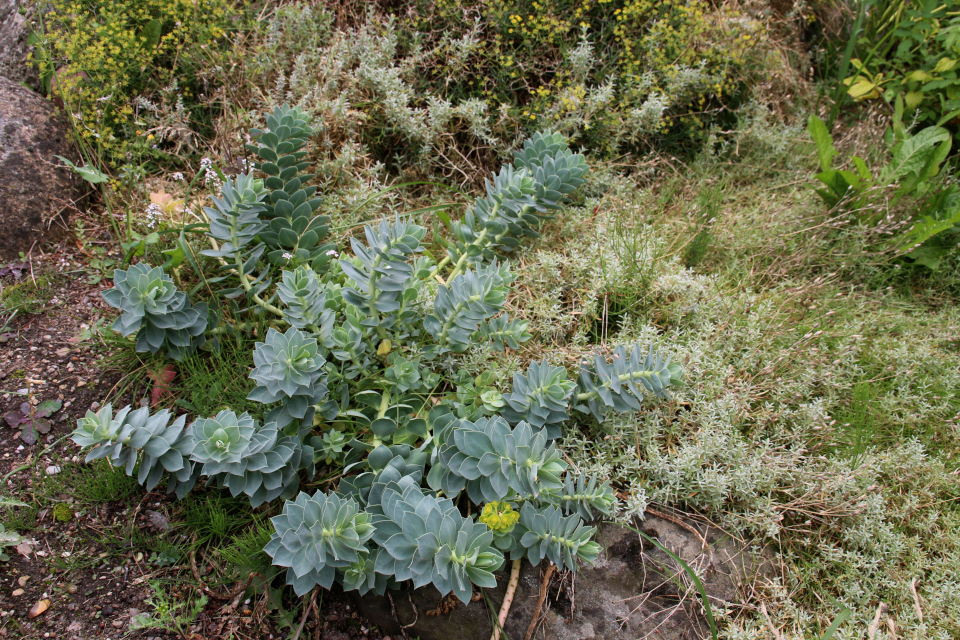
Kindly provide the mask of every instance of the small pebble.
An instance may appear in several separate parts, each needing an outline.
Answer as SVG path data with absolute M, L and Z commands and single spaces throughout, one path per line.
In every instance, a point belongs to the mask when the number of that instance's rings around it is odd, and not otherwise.
M 12 592 L 12 596 L 14 597 L 18 597 L 24 594 L 25 593 L 24 589 L 20 588 L 18 588 Z
M 95 401 L 90 405 L 90 410 L 93 411 L 97 411 L 100 407 L 101 406 L 99 402 Z
M 47 475 L 54 475 L 58 474 L 61 470 L 61 467 L 56 465 L 51 465 L 46 468 L 46 471 Z
M 76 585 L 72 584 L 71 584 L 67 586 L 67 591 L 69 594 L 73 594 L 77 593 L 78 589 Z
M 120 620 L 116 620 L 111 623 L 115 628 L 120 628 L 122 627 L 124 623 Z
M 102 610 L 104 615 L 112 615 L 115 609 L 111 606 L 107 605 Z

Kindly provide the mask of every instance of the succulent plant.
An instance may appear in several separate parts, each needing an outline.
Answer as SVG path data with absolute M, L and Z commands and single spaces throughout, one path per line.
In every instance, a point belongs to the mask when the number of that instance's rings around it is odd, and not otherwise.
M 331 258 L 330 253 L 334 245 L 322 242 L 329 230 L 329 216 L 315 215 L 321 204 L 321 198 L 314 197 L 317 187 L 304 185 L 309 176 L 303 172 L 310 166 L 304 159 L 307 153 L 301 150 L 313 133 L 309 115 L 299 109 L 283 105 L 266 116 L 267 128 L 250 130 L 254 143 L 246 145 L 247 150 L 257 155 L 261 160 L 256 167 L 266 175 L 262 183 L 270 191 L 263 214 L 269 225 L 259 235 L 269 249 L 268 255 L 270 262 L 279 265 L 294 263 L 309 263 L 314 270 L 324 271 Z
M 90 411 L 78 421 L 77 428 L 71 435 L 72 440 L 81 447 L 91 448 L 86 457 L 87 461 L 104 458 L 108 459 L 114 467 L 123 467 L 127 475 L 132 475 L 139 461 L 138 482 L 151 490 L 157 485 L 164 472 L 171 473 L 167 491 L 174 492 L 181 498 L 191 489 L 198 477 L 194 472 L 194 464 L 189 460 L 195 443 L 191 430 L 185 428 L 185 417 L 181 416 L 170 423 L 171 415 L 167 409 L 150 416 L 148 408 L 134 410 L 128 405 L 114 415 L 112 405 L 108 402 L 96 414 Z
M 514 152 L 514 167 L 525 169 L 533 179 L 536 203 L 540 210 L 555 210 L 560 208 L 568 196 L 585 182 L 585 176 L 589 169 L 583 156 L 570 151 L 563 136 L 554 132 L 537 132 L 529 139 L 524 141 L 522 149 Z
M 568 471 L 554 442 L 572 406 L 601 418 L 606 410 L 637 410 L 646 391 L 665 397 L 669 386 L 679 384 L 679 367 L 651 351 L 641 363 L 639 347 L 616 349 L 610 361 L 600 355 L 582 367 L 577 385 L 563 368 L 536 361 L 514 377 L 512 391 L 501 394 L 496 371 L 458 371 L 463 354 L 482 341 L 497 349 L 516 349 L 530 338 L 527 322 L 502 312 L 515 275 L 497 255 L 515 250 L 524 238 L 537 237 L 540 225 L 583 182 L 587 164 L 555 133 L 536 134 L 491 181 L 458 222 L 449 222 L 452 239 L 434 233 L 447 252 L 438 263 L 422 245 L 427 229 L 399 217 L 365 226 L 363 239 L 351 239 L 351 252 L 332 264 L 333 246 L 323 243 L 329 219 L 316 215 L 320 204 L 315 187 L 306 186 L 305 146 L 312 133 L 306 113 L 284 105 L 266 117 L 267 128 L 251 132 L 261 178 L 246 173 L 225 179 L 222 192 L 206 210 L 213 248 L 202 252 L 221 264 L 207 285 L 223 283 L 220 293 L 230 299 L 212 335 L 270 328 L 254 349 L 251 400 L 267 405 L 253 415 L 226 409 L 185 426 L 186 418 L 126 408 L 113 417 L 110 405 L 80 421 L 73 440 L 92 450 L 87 458 L 107 458 L 152 487 L 168 472 L 172 489 L 182 496 L 200 476 L 257 506 L 279 498 L 287 499 L 266 549 L 299 595 L 340 580 L 345 589 L 381 593 L 397 581 L 412 580 L 469 601 L 474 586 L 491 587 L 505 557 L 552 561 L 570 569 L 595 558 L 599 549 L 583 520 L 612 512 L 615 498 L 609 484 Z M 163 271 L 142 263 L 116 272 L 115 285 L 104 297 L 123 312 L 114 328 L 125 335 L 137 334 L 138 350 L 166 350 L 179 358 L 201 345 L 210 320 L 204 306 L 194 306 Z M 316 462 L 344 466 L 335 494 L 299 492 L 301 476 L 312 477 Z M 460 513 L 470 503 L 480 511 L 478 520 Z
M 431 583 L 444 595 L 452 591 L 462 602 L 468 603 L 472 595 L 472 585 L 491 588 L 497 584 L 493 573 L 503 565 L 503 555 L 493 545 L 493 533 L 484 525 L 463 517 L 450 500 L 425 494 L 419 484 L 411 476 L 403 476 L 398 481 L 388 483 L 378 492 L 371 491 L 371 501 L 366 510 L 373 515 L 374 534 L 372 539 L 382 548 L 376 559 L 376 571 L 401 581 L 411 579 L 415 587 Z
M 109 305 L 122 311 L 122 315 L 115 321 L 112 328 L 123 336 L 136 335 L 136 351 L 156 353 L 166 345 L 169 356 L 178 361 L 190 354 L 205 342 L 204 331 L 207 326 L 207 305 L 192 306 L 185 293 L 178 291 L 174 283 L 160 268 L 141 263 L 124 270 L 118 269 L 114 271 L 114 287 L 103 292 L 103 297 Z
M 302 491 L 296 499 L 285 502 L 281 515 L 271 518 L 275 531 L 265 548 L 265 552 L 272 557 L 275 565 L 287 568 L 287 581 L 301 597 L 318 585 L 329 588 L 335 579 L 337 567 L 344 569 L 360 561 L 360 554 L 365 552 L 364 545 L 375 532 L 367 512 L 362 512 L 356 500 L 318 492 L 313 497 Z
M 434 304 L 434 314 L 424 317 L 424 327 L 431 335 L 440 349 L 447 348 L 456 353 L 465 352 L 473 343 L 474 334 L 478 332 L 481 323 L 499 313 L 506 299 L 506 286 L 513 278 L 512 274 L 502 269 L 495 262 L 491 265 L 484 265 L 475 271 L 467 270 L 439 288 Z
M 554 367 L 546 363 L 532 362 L 528 368 L 526 374 L 514 373 L 512 393 L 503 397 L 507 405 L 501 412 L 502 417 L 514 425 L 524 420 L 534 426 L 546 429 L 548 438 L 555 439 L 562 435 L 560 426 L 568 417 L 569 400 L 577 383 L 567 379 L 566 370 L 561 367 Z
M 521 344 L 529 340 L 532 335 L 528 332 L 529 322 L 521 319 L 512 319 L 505 313 L 480 324 L 479 328 L 481 339 L 490 343 L 498 350 L 502 351 L 506 348 L 519 349 Z
M 593 414 L 601 423 L 607 409 L 611 408 L 623 412 L 641 410 L 644 397 L 643 388 L 661 398 L 670 398 L 668 387 L 681 385 L 681 367 L 675 363 L 671 364 L 670 359 L 654 352 L 652 345 L 644 361 L 640 361 L 641 347 L 636 343 L 628 354 L 626 346 L 620 345 L 614 350 L 609 364 L 601 354 L 595 355 L 592 365 L 586 360 L 581 367 L 576 398 L 579 403 L 575 409 Z
M 203 464 L 211 463 L 236 464 L 241 460 L 246 451 L 256 429 L 256 422 L 246 412 L 238 416 L 232 410 L 224 409 L 212 418 L 200 418 L 191 426 L 196 444 L 192 455 L 192 459 Z
M 334 320 L 332 312 L 325 310 L 326 294 L 322 292 L 315 272 L 307 267 L 301 266 L 294 271 L 283 270 L 282 275 L 282 281 L 278 283 L 277 292 L 286 307 L 284 317 L 290 325 L 298 329 L 308 329 L 312 326 L 319 329 L 319 325 L 331 325 Z
M 471 500 L 477 504 L 502 500 L 512 492 L 537 498 L 542 491 L 561 489 L 563 485 L 561 477 L 566 467 L 555 445 L 549 444 L 545 431 L 522 422 L 513 428 L 500 416 L 482 418 L 474 422 L 462 420 L 453 425 L 444 442 L 437 450 L 437 459 L 431 468 L 428 478 L 431 487 L 453 497 L 465 488 Z
M 525 556 L 534 566 L 546 558 L 558 566 L 575 570 L 579 561 L 593 563 L 602 548 L 592 539 L 597 529 L 585 525 L 578 515 L 564 516 L 560 509 L 552 506 L 538 508 L 527 502 L 521 509 L 519 522 L 513 534 L 519 538 L 519 544 L 511 551 L 511 559 L 517 559 Z
M 266 404 L 297 395 L 313 396 L 313 389 L 321 378 L 324 361 L 318 351 L 317 339 L 308 336 L 296 328 L 291 326 L 284 334 L 270 328 L 264 342 L 256 343 L 254 355 L 255 370 L 249 376 L 259 384 L 249 395 L 249 399 Z
M 383 219 L 377 227 L 370 226 L 364 227 L 366 245 L 351 237 L 351 246 L 355 256 L 354 260 L 340 259 L 340 265 L 346 275 L 353 280 L 356 286 L 344 288 L 342 293 L 345 301 L 363 310 L 366 315 L 364 322 L 365 326 L 391 328 L 395 322 L 406 319 L 405 306 L 417 298 L 418 291 L 410 281 L 414 273 L 410 260 L 414 254 L 423 250 L 420 243 L 426 232 L 426 228 L 398 219 L 393 222 Z
M 218 486 L 229 489 L 234 497 L 244 494 L 248 496 L 252 506 L 256 507 L 280 497 L 293 497 L 300 485 L 298 470 L 307 469 L 312 475 L 313 463 L 313 448 L 305 445 L 297 435 L 289 436 L 278 430 L 276 423 L 270 422 L 256 429 L 249 444 L 238 462 L 208 462 L 203 465 L 202 474 L 211 477 L 211 481 Z
M 382 552 L 378 547 L 368 552 L 358 551 L 358 560 L 342 570 L 342 583 L 345 591 L 357 590 L 361 596 L 371 591 L 380 595 L 384 594 L 389 586 L 397 583 L 392 577 L 376 572 L 375 568 L 378 556 Z

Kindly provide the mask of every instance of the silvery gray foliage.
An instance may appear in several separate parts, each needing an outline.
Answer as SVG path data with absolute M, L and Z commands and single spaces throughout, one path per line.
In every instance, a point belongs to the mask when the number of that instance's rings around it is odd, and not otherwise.
M 264 342 L 256 343 L 254 355 L 255 368 L 250 377 L 259 385 L 248 394 L 248 399 L 267 404 L 281 401 L 281 405 L 267 413 L 266 420 L 276 422 L 279 428 L 284 429 L 292 422 L 312 423 L 314 407 L 324 404 L 328 391 L 323 368 L 325 361 L 319 350 L 318 340 L 291 326 L 284 334 L 270 328 Z
M 322 376 L 323 357 L 319 354 L 317 340 L 311 337 L 294 327 L 290 327 L 285 333 L 281 333 L 273 328 L 269 329 L 265 341 L 256 343 L 254 355 L 255 368 L 250 376 L 258 385 L 247 398 L 264 403 L 270 403 L 297 395 L 313 395 L 313 390 Z
M 202 474 L 236 496 L 247 495 L 254 506 L 281 497 L 289 500 L 273 522 L 275 531 L 266 549 L 299 595 L 339 579 L 345 588 L 382 593 L 400 579 L 429 584 L 468 602 L 474 585 L 491 586 L 504 558 L 549 559 L 569 569 L 595 558 L 599 549 L 583 519 L 611 511 L 615 500 L 609 484 L 568 472 L 554 442 L 571 406 L 599 415 L 611 408 L 622 411 L 638 408 L 643 387 L 660 395 L 679 380 L 679 368 L 651 352 L 641 363 L 638 348 L 615 351 L 611 363 L 600 357 L 582 368 L 578 389 L 563 368 L 534 362 L 525 373 L 517 373 L 509 394 L 494 388 L 493 376 L 448 376 L 459 354 L 484 341 L 499 349 L 516 348 L 530 338 L 527 322 L 502 313 L 514 275 L 496 253 L 513 251 L 524 237 L 537 237 L 541 221 L 583 182 L 587 164 L 555 133 L 536 134 L 491 181 L 452 229 L 446 257 L 437 264 L 422 245 L 427 229 L 400 218 L 365 226 L 363 240 L 351 238 L 352 255 L 329 264 L 326 218 L 314 216 L 319 203 L 313 187 L 305 187 L 304 146 L 312 131 L 303 112 L 283 107 L 267 117 L 267 129 L 254 132 L 263 181 L 249 174 L 226 179 L 222 194 L 207 210 L 210 236 L 221 245 L 203 253 L 226 263 L 215 281 L 231 280 L 239 286 L 225 294 L 248 298 L 249 310 L 233 304 L 238 330 L 247 330 L 268 313 L 272 327 L 255 347 L 252 400 L 268 405 L 263 421 L 226 409 L 185 429 L 182 417 L 168 427 L 168 411 L 151 418 L 146 410 L 81 421 L 74 439 L 132 473 L 139 459 L 141 481 L 156 482 L 164 470 L 170 471 L 179 496 Z M 127 332 L 166 323 L 194 338 L 199 323 L 176 324 L 196 310 L 161 271 L 140 264 L 120 276 L 117 288 L 106 296 L 126 311 L 116 325 Z M 351 469 L 333 495 L 298 493 L 301 470 L 310 477 L 318 460 Z M 479 521 L 463 516 L 453 501 L 462 492 L 482 511 Z M 321 437 L 314 433 L 317 412 L 333 424 Z M 276 269 L 265 262 L 289 267 L 271 290 Z M 162 340 L 179 346 L 183 339 L 162 333 Z M 150 329 L 146 346 L 155 345 L 159 334 Z M 425 296 L 439 280 L 433 301 Z M 444 379 L 459 386 L 445 390 Z
M 467 270 L 439 288 L 434 304 L 434 314 L 424 317 L 424 327 L 430 334 L 440 351 L 448 349 L 459 354 L 470 348 L 482 323 L 500 312 L 506 299 L 507 287 L 515 278 L 514 274 L 494 261 L 492 264 L 480 266 L 477 270 Z
M 202 474 L 211 477 L 211 481 L 217 486 L 229 489 L 234 497 L 244 494 L 248 496 L 252 506 L 256 507 L 280 497 L 293 497 L 300 485 L 298 470 L 305 469 L 311 477 L 314 469 L 312 447 L 305 445 L 299 435 L 287 435 L 278 429 L 276 422 L 270 422 L 256 428 L 248 446 L 237 462 L 208 462 L 203 465 Z
M 566 202 L 566 198 L 585 182 L 585 176 L 589 169 L 584 156 L 571 152 L 564 138 L 560 133 L 546 132 L 537 132 L 529 139 L 524 141 L 522 150 L 515 151 L 514 167 L 524 169 L 533 178 L 536 204 L 540 210 L 557 210 Z
M 399 480 L 385 484 L 379 491 L 372 491 L 367 510 L 372 516 L 371 522 L 374 528 L 372 539 L 381 547 L 376 559 L 375 571 L 400 581 L 411 579 L 416 588 L 431 583 L 443 594 L 453 592 L 462 602 L 469 603 L 474 585 L 493 588 L 497 584 L 493 573 L 503 565 L 503 554 L 493 546 L 493 534 L 488 527 L 462 515 L 450 500 L 425 493 L 418 482 L 412 476 L 403 476 Z
M 259 217 L 267 210 L 264 202 L 268 195 L 261 180 L 255 179 L 252 172 L 248 174 L 240 174 L 233 178 L 226 176 L 220 197 L 212 197 L 214 207 L 203 207 L 209 221 L 208 235 L 221 243 L 219 249 L 209 249 L 199 252 L 203 255 L 225 260 L 224 270 L 237 270 L 246 276 L 251 276 L 251 290 L 259 294 L 270 285 L 267 269 L 253 277 L 265 248 L 262 242 L 253 242 L 266 225 Z M 242 286 L 224 291 L 226 298 L 235 298 L 246 292 Z
M 345 569 L 360 561 L 361 554 L 365 553 L 365 544 L 375 533 L 368 514 L 360 510 L 359 504 L 353 498 L 343 498 L 335 494 L 328 495 L 318 492 L 312 496 L 302 491 L 296 499 L 287 501 L 281 514 L 271 519 L 275 530 L 264 551 L 273 558 L 273 564 L 287 568 L 287 581 L 301 597 L 318 585 L 329 588 L 336 577 L 336 568 Z
M 507 405 L 501 412 L 501 416 L 514 425 L 524 420 L 537 427 L 546 429 L 548 438 L 553 439 L 558 438 L 562 435 L 560 426 L 568 417 L 568 408 L 576 383 L 568 379 L 565 368 L 534 362 L 528 367 L 526 374 L 514 373 L 512 392 L 503 398 Z
M 670 363 L 670 358 L 654 352 L 652 345 L 645 358 L 641 361 L 641 346 L 636 342 L 628 354 L 626 346 L 620 345 L 614 350 L 609 363 L 603 355 L 596 354 L 592 363 L 585 361 L 581 366 L 576 398 L 579 403 L 575 408 L 579 411 L 592 414 L 601 422 L 606 411 L 611 408 L 623 412 L 641 410 L 645 390 L 665 399 L 669 398 L 669 386 L 681 384 L 681 369 L 678 363 Z
M 210 477 L 217 486 L 228 488 L 233 496 L 246 494 L 254 507 L 283 495 L 292 495 L 299 486 L 298 470 L 302 468 L 312 469 L 312 448 L 304 445 L 299 437 L 284 435 L 273 421 L 260 426 L 247 412 L 237 416 L 233 411 L 223 410 L 213 418 L 199 419 L 191 426 L 196 444 L 191 459 L 202 465 L 202 475 Z
M 494 260 L 494 250 L 510 252 L 519 246 L 521 239 L 539 237 L 539 227 L 547 212 L 559 209 L 570 194 L 584 182 L 588 167 L 582 155 L 572 153 L 562 135 L 551 132 L 539 132 L 525 142 L 522 150 L 515 152 L 514 164 L 504 166 L 492 181 L 486 181 L 486 195 L 477 198 L 467 211 L 462 221 L 451 226 L 456 241 L 446 245 L 448 256 L 455 262 L 464 259 L 470 263 Z
M 127 475 L 132 475 L 139 461 L 138 482 L 150 490 L 155 487 L 165 471 L 170 473 L 168 491 L 175 492 L 182 499 L 195 483 L 197 476 L 194 472 L 194 465 L 189 459 L 194 447 L 194 438 L 191 430 L 185 428 L 185 416 L 181 416 L 170 422 L 171 416 L 169 411 L 163 410 L 150 417 L 148 408 L 133 410 L 128 406 L 114 414 L 111 403 L 106 403 L 96 414 L 90 411 L 78 421 L 77 428 L 71 435 L 73 441 L 81 447 L 92 447 L 86 457 L 87 461 L 104 458 L 108 459 L 113 466 L 123 468 Z
M 302 265 L 293 271 L 283 270 L 282 279 L 277 288 L 278 296 L 285 305 L 284 318 L 291 326 L 305 330 L 313 327 L 321 334 L 329 331 L 334 319 L 333 313 L 329 310 L 325 310 L 326 293 L 322 291 L 315 272 L 311 269 Z
M 515 530 L 515 536 L 519 536 L 519 542 L 511 551 L 511 560 L 526 557 L 534 566 L 546 558 L 558 566 L 573 569 L 577 567 L 577 560 L 593 563 L 602 548 L 592 539 L 596 531 L 595 527 L 586 526 L 578 515 L 564 516 L 560 509 L 550 506 L 539 508 L 528 502 L 521 508 L 519 522 Z
M 255 143 L 246 145 L 246 149 L 261 158 L 256 167 L 266 176 L 262 182 L 270 192 L 263 214 L 269 225 L 261 232 L 260 237 L 270 250 L 268 256 L 271 263 L 278 265 L 305 263 L 317 271 L 324 271 L 331 258 L 327 253 L 333 249 L 333 244 L 322 242 L 329 230 L 329 216 L 315 214 L 322 200 L 314 196 L 318 188 L 304 184 L 311 178 L 306 172 L 310 165 L 304 159 L 307 153 L 301 150 L 313 134 L 309 115 L 298 108 L 282 105 L 266 116 L 267 129 L 253 129 L 250 133 Z
M 200 418 L 193 425 L 195 444 L 192 459 L 203 464 L 209 463 L 224 464 L 238 463 L 246 451 L 255 430 L 255 420 L 246 413 L 237 416 L 232 410 L 224 409 L 212 418 Z
M 136 351 L 156 353 L 165 346 L 169 356 L 175 360 L 180 360 L 189 355 L 205 343 L 204 331 L 207 327 L 207 308 L 205 304 L 193 306 L 184 292 L 178 291 L 172 279 L 159 267 L 152 267 L 144 262 L 125 269 L 114 270 L 114 287 L 103 292 L 104 299 L 109 305 L 122 311 L 122 315 L 115 321 L 112 328 L 123 336 L 136 335 Z
M 269 196 L 263 186 L 263 180 L 255 179 L 252 172 L 248 174 L 239 174 L 234 178 L 226 176 L 220 197 L 210 196 L 215 207 L 203 207 L 209 221 L 208 235 L 221 242 L 221 251 L 208 250 L 200 253 L 215 257 L 232 257 L 234 253 L 243 249 L 267 226 L 259 217 L 267 209 L 263 202 Z
M 550 443 L 545 431 L 522 422 L 513 428 L 502 417 L 481 418 L 473 422 L 464 419 L 450 427 L 436 451 L 436 458 L 428 475 L 429 484 L 435 490 L 440 490 L 453 497 L 465 489 L 471 500 L 477 504 L 498 501 L 508 497 L 512 492 L 537 498 L 546 490 L 559 490 L 563 485 L 561 478 L 567 466 L 562 460 L 555 444 Z
M 520 319 L 511 319 L 508 313 L 504 313 L 479 324 L 479 334 L 481 339 L 491 344 L 495 349 L 502 351 L 506 348 L 519 349 L 521 344 L 531 338 L 529 331 L 529 321 Z
M 355 287 L 345 287 L 342 292 L 344 300 L 362 310 L 365 315 L 362 321 L 363 326 L 391 328 L 398 320 L 409 320 L 413 312 L 406 307 L 418 297 L 418 290 L 411 281 L 414 274 L 413 266 L 410 261 L 414 254 L 423 250 L 420 244 L 426 232 L 425 228 L 398 218 L 393 222 L 383 219 L 377 227 L 367 225 L 364 229 L 366 246 L 354 238 L 350 239 L 355 259 L 340 259 L 340 265 L 346 275 L 355 282 Z

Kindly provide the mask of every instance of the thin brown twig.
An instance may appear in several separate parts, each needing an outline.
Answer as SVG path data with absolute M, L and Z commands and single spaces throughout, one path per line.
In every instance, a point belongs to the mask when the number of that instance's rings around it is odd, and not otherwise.
M 551 563 L 547 568 L 542 581 L 538 601 L 533 613 L 533 615 L 524 637 L 524 640 L 531 640 L 540 620 L 541 615 L 541 610 L 545 601 L 551 579 L 557 566 Z
M 876 634 L 880 626 L 882 616 L 887 610 L 889 606 L 885 603 L 881 602 L 876 611 L 874 620 L 868 628 L 868 636 L 869 640 L 874 640 Z
M 319 640 L 321 632 L 321 620 L 318 607 L 314 599 L 311 602 L 311 608 L 314 614 L 316 620 L 316 624 L 313 636 L 314 640 Z
M 258 572 L 251 572 L 243 583 L 228 593 L 221 593 L 210 588 L 202 579 L 199 573 L 196 561 L 196 553 L 194 549 L 189 550 L 189 557 L 191 570 L 194 577 L 203 592 L 207 595 L 217 600 L 225 601 L 230 600 L 244 592 L 250 585 L 254 576 L 259 577 L 266 582 L 266 578 Z
M 309 605 L 304 608 L 304 614 L 296 631 L 291 640 L 299 640 L 299 638 L 311 611 L 313 608 L 319 587 L 315 587 L 312 591 Z
M 916 577 L 912 577 L 909 586 L 914 600 L 914 604 L 918 619 L 921 624 L 923 623 L 923 614 L 920 601 L 916 587 Z
M 764 603 L 761 603 L 759 609 L 764 618 L 765 622 L 767 626 L 774 638 L 774 640 L 781 640 L 781 635 L 777 629 L 774 626 L 769 616 Z

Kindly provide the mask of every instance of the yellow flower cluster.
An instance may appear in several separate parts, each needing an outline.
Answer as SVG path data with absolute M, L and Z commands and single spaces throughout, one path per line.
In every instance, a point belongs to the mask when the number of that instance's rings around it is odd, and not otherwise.
M 63 100 L 68 111 L 74 118 L 80 136 L 106 156 L 120 157 L 130 143 L 125 133 L 134 114 L 131 101 L 148 86 L 156 71 L 183 61 L 184 50 L 188 45 L 212 43 L 226 35 L 223 26 L 227 23 L 233 4 L 230 0 L 113 0 L 109 2 L 91 3 L 74 0 L 49 0 L 45 14 L 46 30 L 39 44 L 37 57 L 43 69 L 52 76 L 51 90 Z M 171 75 L 165 68 L 159 83 L 169 83 Z
M 494 501 L 484 505 L 479 521 L 485 524 L 492 530 L 499 533 L 509 533 L 514 527 L 519 519 L 519 513 L 513 509 L 513 505 L 506 501 Z

